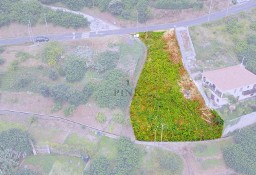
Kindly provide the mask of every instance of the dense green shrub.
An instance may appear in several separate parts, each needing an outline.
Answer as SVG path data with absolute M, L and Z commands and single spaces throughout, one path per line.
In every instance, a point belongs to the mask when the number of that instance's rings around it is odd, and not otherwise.
M 82 80 L 85 74 L 86 70 L 86 65 L 85 61 L 82 60 L 74 56 L 69 56 L 67 60 L 65 61 L 64 70 L 66 78 L 66 80 L 70 82 L 74 82 Z
M 17 174 L 17 170 L 16 169 L 19 165 L 23 158 L 27 156 L 32 154 L 32 146 L 31 144 L 33 141 L 32 137 L 26 132 L 19 129 L 10 129 L 0 133 L 0 174 L 10 175 Z M 34 175 L 26 173 L 28 174 L 21 173 L 25 171 L 20 170 L 19 174 L 22 175 Z
M 58 79 L 58 72 L 54 69 L 49 69 L 48 72 L 48 76 L 51 80 L 55 80 L 54 81 Z
M 198 1 L 186 0 L 178 0 L 180 1 L 174 0 L 157 0 L 156 2 L 155 0 L 154 7 L 161 9 L 181 9 L 196 8 L 194 7 L 198 8 L 202 8 L 203 6 L 203 2 Z
M 96 61 L 94 68 L 99 72 L 101 72 L 101 73 L 106 71 L 107 70 L 114 69 L 116 66 L 118 62 L 119 58 L 119 53 L 117 52 L 110 51 L 106 51 L 104 52 L 99 54 Z
M 115 145 L 117 148 L 117 157 L 111 160 L 109 160 L 104 157 L 98 157 L 92 161 L 90 165 L 89 170 L 84 173 L 87 175 L 128 175 L 135 174 L 137 169 L 140 165 L 142 158 L 142 150 L 136 145 L 127 138 L 122 137 L 117 140 L 117 141 Z
M 50 91 L 50 87 L 46 85 L 41 85 L 39 88 L 40 93 L 45 97 L 49 97 L 51 95 Z
M 84 97 L 84 102 L 85 104 L 92 95 L 94 91 L 94 86 L 91 84 L 87 84 L 84 88 L 82 92 Z
M 148 4 L 148 1 L 146 0 L 139 0 L 137 5 L 138 21 L 141 23 L 143 23 L 147 21 L 150 17 L 150 12 Z
M 62 45 L 58 42 L 51 42 L 47 43 L 43 50 L 42 57 L 43 55 L 43 61 L 47 63 L 47 64 L 51 66 L 55 66 L 57 65 L 60 58 L 64 51 L 64 49 Z
M 7 25 L 12 22 L 17 22 L 26 25 L 31 24 L 32 26 L 38 23 L 39 22 L 43 21 L 45 13 L 48 22 L 53 24 L 55 25 L 62 26 L 67 28 L 71 27 L 76 28 L 82 27 L 86 27 L 90 24 L 89 23 L 86 18 L 80 15 L 70 13 L 61 11 L 57 11 L 49 10 L 48 8 L 44 8 L 37 0 L 25 0 L 27 1 L 20 0 L 10 1 L 4 0 L 0 2 L 0 27 L 3 26 Z M 86 2 L 83 0 L 73 1 L 77 3 L 72 3 L 72 0 L 68 3 L 68 0 L 66 0 L 68 5 L 70 5 L 78 7 L 79 6 L 79 2 Z M 41 0 L 42 3 L 44 3 L 48 4 L 57 2 L 59 1 L 51 0 Z
M 256 131 L 255 127 L 253 128 L 247 128 L 235 133 L 235 138 L 236 144 L 229 147 L 226 147 L 223 152 L 223 156 L 225 161 L 228 166 L 236 171 L 236 172 L 248 175 L 254 175 L 256 171 L 256 134 L 255 136 Z
M 226 21 L 226 29 L 229 34 L 234 35 L 235 35 L 244 31 L 244 26 L 240 23 L 238 18 L 236 17 L 229 17 Z
M 92 162 L 90 166 L 88 171 L 85 172 L 85 175 L 110 175 L 111 173 L 111 164 L 110 164 L 108 159 L 104 157 L 100 157 L 102 156 L 98 157 L 94 160 Z
M 75 15 L 72 13 L 65 12 L 61 10 L 53 11 L 48 10 L 47 14 L 46 15 L 48 22 L 55 24 L 53 25 L 61 26 L 67 28 L 79 28 L 88 27 L 89 25 L 89 24 L 88 20 L 81 15 Z
M 65 102 L 69 99 L 70 95 L 70 87 L 67 86 L 63 84 L 59 84 L 61 85 L 56 85 L 51 88 L 50 90 L 50 94 L 53 99 L 58 102 Z
M 14 89 L 19 90 L 21 90 L 28 87 L 32 81 L 30 77 L 22 77 L 18 79 L 17 79 L 14 84 Z
M 62 1 L 69 9 L 77 11 L 81 10 L 82 8 L 86 6 L 85 0 L 64 0 Z
M 77 90 L 73 90 L 68 94 L 70 94 L 68 98 L 68 102 L 73 105 L 75 106 L 79 106 L 80 104 L 84 103 L 85 99 L 85 97 L 83 93 L 84 92 L 75 91 Z
M 4 131 L 0 133 L 0 148 L 4 149 L 8 149 L 22 154 L 31 155 L 32 153 L 32 146 L 29 141 L 33 141 L 32 137 L 26 132 L 19 129 L 9 129 L 11 130 Z
M 116 159 L 116 163 L 113 169 L 113 174 L 118 175 L 126 175 L 135 174 L 136 171 L 139 166 L 142 159 L 142 153 L 141 149 L 127 138 L 122 137 L 118 140 L 117 145 L 117 147 L 118 155 Z
M 51 4 L 56 3 L 61 1 L 59 0 L 39 0 L 41 3 L 46 4 Z
M 223 125 L 224 123 L 224 122 L 220 115 L 219 115 L 217 111 L 213 110 L 211 110 L 212 115 L 213 113 L 214 119 L 214 123 L 218 125 Z
M 106 73 L 104 78 L 100 83 L 95 90 L 94 95 L 95 100 L 100 107 L 116 108 L 120 108 L 123 109 L 127 107 L 129 103 L 130 96 L 131 95 L 127 93 L 132 91 L 131 86 L 127 84 L 128 77 L 120 70 L 115 69 L 111 71 Z
M 247 37 L 247 41 L 249 45 L 256 45 L 256 34 L 252 35 L 250 35 Z
M 111 0 L 108 6 L 108 11 L 114 15 L 121 15 L 122 12 L 124 8 L 124 5 L 121 0 Z
M 98 6 L 101 11 L 107 11 L 108 7 L 109 4 L 111 0 L 95 0 L 95 4 Z

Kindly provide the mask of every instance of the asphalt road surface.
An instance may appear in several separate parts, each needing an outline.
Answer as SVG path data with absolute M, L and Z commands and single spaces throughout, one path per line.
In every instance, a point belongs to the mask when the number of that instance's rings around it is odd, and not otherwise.
M 119 29 L 94 32 L 86 33 L 76 33 L 62 34 L 44 35 L 47 37 L 51 40 L 61 41 L 78 39 L 95 37 L 99 37 L 111 35 L 119 35 L 130 34 L 140 32 L 142 32 L 160 30 L 166 30 L 171 28 L 180 27 L 193 26 L 208 22 L 209 20 L 211 21 L 215 21 L 224 18 L 227 14 L 227 10 L 222 10 L 224 11 L 217 12 L 194 19 L 186 21 L 182 21 L 168 24 L 164 24 L 149 26 L 142 27 L 126 28 Z M 252 0 L 243 4 L 237 5 L 234 6 L 229 8 L 228 15 L 231 15 L 239 13 L 243 11 L 246 11 L 256 7 L 256 0 Z M 26 43 L 33 42 L 33 41 L 35 37 L 31 37 L 27 36 L 25 37 L 14 38 L 8 39 L 1 39 L 0 41 L 0 45 L 5 45 L 22 44 Z

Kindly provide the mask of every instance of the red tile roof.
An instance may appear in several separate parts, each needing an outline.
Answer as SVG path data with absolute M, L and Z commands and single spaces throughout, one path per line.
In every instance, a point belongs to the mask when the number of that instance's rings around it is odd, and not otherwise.
M 204 77 L 212 83 L 214 83 L 216 87 L 220 90 L 224 92 L 230 90 L 237 88 L 239 88 L 250 85 L 255 84 L 256 84 L 256 75 L 249 71 L 244 68 L 244 66 L 240 65 L 235 65 L 237 66 L 233 66 L 216 70 L 204 72 L 203 74 L 203 78 Z

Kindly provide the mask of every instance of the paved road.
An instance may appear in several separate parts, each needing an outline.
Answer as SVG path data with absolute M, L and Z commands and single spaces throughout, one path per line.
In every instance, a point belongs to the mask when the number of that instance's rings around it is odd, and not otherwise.
M 57 41 L 69 40 L 85 38 L 94 37 L 98 37 L 110 35 L 121 35 L 142 32 L 160 30 L 164 30 L 177 27 L 186 26 L 193 26 L 208 22 L 208 20 L 213 21 L 226 17 L 228 11 L 224 10 L 219 12 L 213 13 L 209 16 L 210 15 L 207 15 L 194 19 L 186 21 L 182 21 L 168 24 L 164 24 L 151 26 L 128 28 L 124 28 L 120 29 L 103 31 L 86 33 L 73 33 L 65 34 L 45 35 L 51 40 L 59 40 Z M 248 2 L 246 2 L 246 3 L 234 6 L 229 9 L 228 15 L 236 14 L 243 11 L 249 10 L 256 7 L 256 0 L 252 0 Z M 29 42 L 33 42 L 33 38 L 31 38 L 27 36 L 27 37 L 14 38 L 10 39 L 4 39 L 0 40 L 0 45 L 4 45 L 21 44 Z

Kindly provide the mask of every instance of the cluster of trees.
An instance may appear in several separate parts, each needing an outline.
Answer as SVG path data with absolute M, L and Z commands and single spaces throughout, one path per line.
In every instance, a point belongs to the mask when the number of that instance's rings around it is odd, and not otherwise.
M 40 88 L 40 90 L 41 94 L 45 97 L 51 97 L 55 101 L 61 103 L 67 102 L 71 104 L 71 105 L 80 106 L 78 105 L 87 103 L 89 98 L 93 93 L 94 88 L 93 85 L 87 84 L 82 91 L 75 90 L 72 88 L 64 84 L 61 84 L 53 86 L 43 85 Z
M 65 81 L 72 83 L 80 81 L 84 78 L 86 71 L 89 69 L 98 73 L 102 74 L 102 81 L 98 82 L 93 93 L 93 88 L 90 86 L 89 90 L 85 87 L 84 91 L 80 91 L 74 90 L 68 86 L 64 84 L 53 86 L 42 85 L 40 88 L 40 93 L 46 97 L 51 97 L 57 102 L 67 102 L 73 105 L 77 106 L 80 104 L 86 103 L 89 97 L 93 94 L 93 95 L 95 100 L 100 107 L 117 108 L 123 109 L 127 107 L 129 102 L 130 97 L 132 94 L 132 89 L 129 84 L 127 84 L 128 77 L 125 73 L 118 69 L 116 67 L 120 58 L 120 53 L 113 51 L 105 51 L 96 55 L 94 65 L 90 66 L 87 66 L 85 59 L 78 56 L 72 55 L 64 55 L 64 48 L 60 43 L 56 42 L 49 42 L 45 47 L 42 54 L 43 61 L 47 63 L 51 67 L 48 71 L 48 77 L 52 80 L 58 80 L 59 75 L 65 77 Z
M 154 6 L 155 8 L 164 9 L 182 9 L 195 8 L 199 8 L 199 9 L 203 7 L 203 2 L 199 0 L 178 0 L 180 1 L 174 0 L 157 0 L 156 2 L 155 0 Z
M 40 2 L 47 4 L 52 4 L 58 2 L 60 2 L 67 6 L 69 9 L 73 10 L 78 11 L 85 7 L 89 7 L 90 8 L 94 6 L 99 8 L 102 11 L 107 11 L 116 16 L 119 16 L 125 19 L 136 20 L 138 16 L 138 21 L 142 23 L 146 21 L 150 18 L 150 11 L 149 4 L 148 0 L 96 0 L 66 0 L 62 1 L 58 0 L 40 0 Z
M 36 0 L 29 0 L 25 1 L 21 0 L 11 0 L 13 1 L 5 0 L 1 0 L 0 3 L 0 27 L 5 26 L 11 23 L 12 22 L 17 22 L 28 26 L 29 22 L 32 26 L 38 23 L 44 21 L 45 16 L 50 24 L 51 23 L 55 25 L 62 26 L 67 28 L 71 27 L 76 28 L 83 27 L 87 27 L 89 24 L 88 20 L 81 15 L 78 15 L 61 11 L 54 11 L 47 8 L 45 8 Z
M 20 167 L 20 164 L 21 160 L 28 156 L 32 154 L 32 146 L 31 144 L 33 141 L 32 137 L 26 132 L 19 129 L 9 129 L 11 130 L 7 130 L 0 133 L 0 174 L 11 175 L 21 175 L 19 174 L 26 175 L 38 175 L 39 173 L 31 170 Z
M 105 157 L 101 156 L 96 158 L 90 165 L 89 170 L 84 173 L 87 175 L 126 175 L 135 174 L 136 171 L 139 167 L 141 160 L 142 154 L 142 150 L 127 138 L 120 138 L 117 142 L 117 156 L 114 160 L 110 160 Z
M 256 127 L 251 127 L 241 130 L 240 132 L 236 132 L 234 137 L 235 141 L 235 144 L 224 149 L 223 153 L 224 159 L 227 165 L 234 170 L 239 173 L 249 175 L 254 175 L 256 171 L 256 134 L 255 136 L 256 131 Z
M 254 73 L 256 73 L 256 61 L 254 58 L 254 57 L 256 54 L 256 34 L 253 33 L 255 32 L 252 32 L 248 35 L 246 39 L 239 39 L 239 37 L 246 29 L 246 27 L 239 18 L 240 17 L 237 16 L 233 17 L 229 17 L 225 24 L 226 30 L 232 37 L 233 40 L 235 44 L 235 49 L 234 47 L 237 57 L 238 57 L 240 62 L 242 62 L 242 60 L 244 60 L 244 64 L 248 70 L 249 70 Z M 256 29 L 253 29 L 253 27 L 250 27 L 252 31 L 256 31 Z M 252 24 L 255 24 L 253 23 L 255 22 L 251 21 Z

